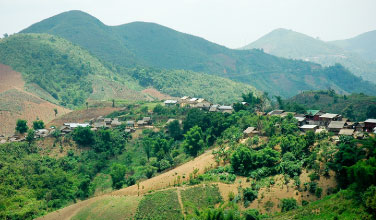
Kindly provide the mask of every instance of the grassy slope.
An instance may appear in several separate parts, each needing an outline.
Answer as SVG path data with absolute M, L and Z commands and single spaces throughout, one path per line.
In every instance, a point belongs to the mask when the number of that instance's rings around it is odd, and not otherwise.
M 0 41 L 0 62 L 9 65 L 15 70 L 22 73 L 29 87 L 36 88 L 33 84 L 35 84 L 41 89 L 52 95 L 53 99 L 47 99 L 52 102 L 57 101 L 61 104 L 67 106 L 75 106 L 83 104 L 88 97 L 92 94 L 103 93 L 100 98 L 108 98 L 112 96 L 111 92 L 106 93 L 94 88 L 93 91 L 93 85 L 98 85 L 98 82 L 111 82 L 122 86 L 126 88 L 127 85 L 140 90 L 143 88 L 129 77 L 121 77 L 106 67 L 96 58 L 91 55 L 86 51 L 62 38 L 46 34 L 17 34 Z M 112 88 L 107 83 L 106 88 Z
M 320 200 L 313 202 L 306 206 L 301 207 L 295 210 L 289 211 L 285 213 L 279 213 L 267 219 L 275 219 L 282 220 L 293 219 L 310 220 L 333 219 L 349 220 L 356 219 L 371 219 L 371 216 L 355 201 L 347 196 L 347 191 L 342 191 L 336 194 L 328 196 Z
M 298 95 L 288 99 L 288 102 L 294 102 L 303 105 L 309 109 L 320 109 L 326 112 L 331 112 L 341 114 L 345 114 L 347 108 L 352 104 L 354 111 L 354 115 L 356 119 L 361 121 L 366 119 L 366 112 L 368 107 L 376 104 L 376 97 L 372 96 L 368 96 L 359 94 L 353 94 L 345 97 L 341 96 L 331 97 L 327 93 L 319 92 L 305 92 Z M 316 93 L 318 97 L 320 97 L 316 100 L 315 98 Z
M 209 73 L 215 75 L 221 76 L 253 85 L 260 90 L 266 91 L 274 95 L 293 96 L 302 90 L 313 89 L 323 89 L 329 87 L 335 88 L 339 91 L 353 92 L 358 91 L 359 87 L 342 88 L 353 81 L 362 84 L 359 78 L 351 77 L 350 81 L 346 78 L 339 78 L 340 83 L 331 81 L 330 71 L 323 69 L 318 65 L 306 62 L 285 59 L 266 54 L 258 50 L 232 50 L 197 37 L 179 32 L 153 23 L 136 22 L 114 27 L 106 26 L 95 18 L 83 12 L 77 11 L 70 11 L 58 15 L 35 24 L 21 32 L 50 33 L 63 37 L 82 46 L 102 59 L 124 66 L 133 65 L 128 61 L 133 60 L 138 64 L 160 68 L 177 69 L 183 69 Z M 370 87 L 375 85 L 363 84 L 364 92 L 376 94 Z M 347 76 L 352 74 L 342 69 L 338 69 L 338 74 Z M 116 51 L 112 50 L 115 42 L 117 46 Z M 84 43 L 82 39 L 87 39 Z M 117 54 L 125 53 L 121 56 Z
M 283 29 L 277 29 L 246 46 L 241 49 L 263 48 L 265 52 L 281 57 L 308 60 L 319 63 L 326 66 L 329 65 L 333 65 L 336 63 L 340 63 L 350 69 L 355 74 L 371 81 L 376 82 L 376 77 L 375 73 L 376 69 L 376 62 L 371 62 L 366 59 L 364 59 L 358 54 L 356 49 L 352 50 L 348 47 L 344 46 L 351 41 L 328 43 L 294 31 Z M 368 44 L 373 40 L 367 40 Z M 343 42 L 343 47 L 340 47 Z M 371 49 L 374 46 L 370 46 Z

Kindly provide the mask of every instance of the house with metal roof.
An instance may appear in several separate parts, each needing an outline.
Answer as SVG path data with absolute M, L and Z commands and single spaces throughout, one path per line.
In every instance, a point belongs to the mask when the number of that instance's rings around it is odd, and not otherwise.
M 338 134 L 341 129 L 343 129 L 346 123 L 347 122 L 341 121 L 332 121 L 328 126 L 328 130 L 331 132 Z

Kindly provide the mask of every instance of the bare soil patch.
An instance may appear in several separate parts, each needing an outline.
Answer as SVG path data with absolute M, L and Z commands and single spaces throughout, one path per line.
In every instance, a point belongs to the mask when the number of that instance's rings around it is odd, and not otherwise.
M 149 88 L 145 89 L 141 91 L 142 93 L 150 96 L 155 99 L 160 100 L 173 99 L 173 97 L 169 95 L 162 93 L 154 88 Z
M 24 82 L 20 73 L 14 71 L 8 66 L 1 64 L 0 65 L 0 134 L 8 136 L 13 135 L 17 119 L 24 119 L 28 121 L 30 127 L 32 122 L 38 118 L 46 123 L 48 123 L 55 118 L 54 108 L 58 109 L 58 116 L 68 113 L 70 110 L 46 101 L 40 98 L 35 95 L 24 90 L 25 81 Z

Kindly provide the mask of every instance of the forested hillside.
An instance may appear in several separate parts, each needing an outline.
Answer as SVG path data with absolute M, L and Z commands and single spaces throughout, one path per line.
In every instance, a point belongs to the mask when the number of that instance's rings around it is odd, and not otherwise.
M 50 33 L 67 39 L 83 47 L 98 57 L 108 62 L 125 67 L 133 66 L 135 64 L 152 67 L 172 69 L 181 69 L 207 73 L 228 78 L 255 86 L 257 89 L 268 92 L 273 95 L 288 97 L 295 95 L 303 90 L 322 89 L 333 88 L 339 92 L 363 92 L 369 94 L 376 94 L 373 84 L 364 83 L 360 78 L 355 77 L 349 72 L 341 68 L 327 69 L 313 63 L 279 58 L 265 53 L 259 50 L 233 50 L 213 43 L 201 38 L 179 32 L 157 24 L 142 22 L 135 22 L 118 26 L 107 26 L 92 16 L 80 11 L 69 11 L 37 23 L 22 31 L 24 33 Z M 331 75 L 335 75 L 337 80 L 333 81 Z
M 325 42 L 319 39 L 315 38 L 291 30 L 281 29 L 276 29 L 257 40 L 241 48 L 242 49 L 247 49 L 262 48 L 267 53 L 281 57 L 304 60 L 318 63 L 325 66 L 332 65 L 339 63 L 343 65 L 356 75 L 376 83 L 376 60 L 366 59 L 362 55 L 362 50 L 350 49 L 350 42 L 357 41 L 355 42 L 360 42 L 360 40 Z M 376 42 L 376 39 L 368 39 L 368 44 Z

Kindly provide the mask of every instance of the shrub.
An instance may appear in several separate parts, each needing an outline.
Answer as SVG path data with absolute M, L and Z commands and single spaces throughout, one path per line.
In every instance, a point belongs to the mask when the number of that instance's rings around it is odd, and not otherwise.
M 298 208 L 297 201 L 293 198 L 285 198 L 287 199 L 282 199 L 281 202 L 281 211 L 284 212 L 285 212 Z
M 26 133 L 28 129 L 27 122 L 28 121 L 19 119 L 17 121 L 15 130 L 21 134 Z
M 258 220 L 260 219 L 260 215 L 258 210 L 254 209 L 249 209 L 243 212 L 243 217 L 244 215 L 245 220 Z
M 73 140 L 79 145 L 84 146 L 86 146 L 91 145 L 95 143 L 94 134 L 93 130 L 92 132 L 90 128 L 91 127 L 77 127 L 72 133 Z
M 322 195 L 322 191 L 323 191 L 321 187 L 317 187 L 315 191 L 315 194 L 317 198 L 320 198 Z
M 259 193 L 251 188 L 246 188 L 244 189 L 243 190 L 243 199 L 244 203 L 248 202 L 252 202 L 253 201 L 257 198 L 258 194 Z
M 44 122 L 41 120 L 36 120 L 38 121 L 34 121 L 33 124 L 33 128 L 34 130 L 43 129 L 45 128 Z

